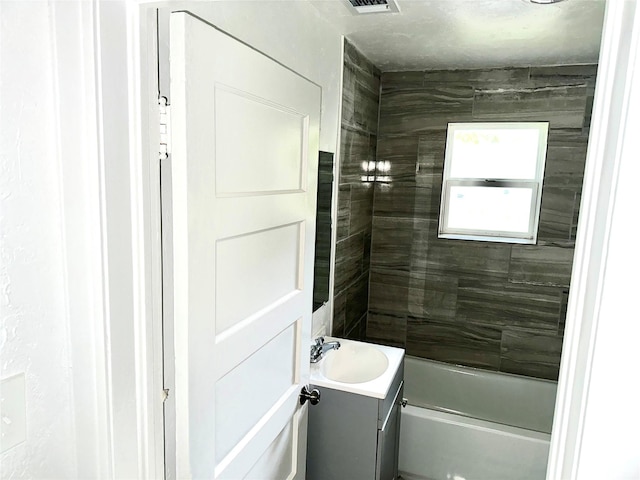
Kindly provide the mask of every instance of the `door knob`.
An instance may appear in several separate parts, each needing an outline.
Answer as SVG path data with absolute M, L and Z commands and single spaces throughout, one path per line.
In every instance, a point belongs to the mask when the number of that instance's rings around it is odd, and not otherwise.
M 310 391 L 308 386 L 303 386 L 300 393 L 299 397 L 301 406 L 305 404 L 308 399 L 311 405 L 316 405 L 320 402 L 321 394 L 318 389 L 314 389 Z

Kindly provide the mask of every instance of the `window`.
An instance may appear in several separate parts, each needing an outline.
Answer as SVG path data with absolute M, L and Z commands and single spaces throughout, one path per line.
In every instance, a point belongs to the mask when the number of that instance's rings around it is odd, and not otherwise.
M 532 244 L 536 244 L 548 131 L 548 122 L 531 122 L 527 123 L 450 123 L 448 127 L 439 226 L 439 238 L 447 238 Z

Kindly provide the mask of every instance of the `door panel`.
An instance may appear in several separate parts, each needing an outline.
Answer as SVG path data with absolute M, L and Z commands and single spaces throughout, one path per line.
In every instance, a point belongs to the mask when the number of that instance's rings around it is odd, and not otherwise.
M 216 149 L 216 184 L 219 194 L 233 194 L 259 192 L 279 192 L 302 189 L 302 173 L 306 166 L 306 157 L 303 153 L 308 140 L 308 118 L 281 105 L 271 103 L 262 98 L 249 96 L 237 91 L 232 91 L 228 86 L 216 85 L 215 90 L 217 144 Z
M 176 469 L 178 478 L 304 478 L 304 454 L 306 447 L 306 406 L 300 406 L 298 398 L 301 387 L 308 382 L 311 323 L 320 87 L 190 14 L 171 13 L 172 217 L 176 432 Z
M 216 453 L 218 461 L 222 460 L 229 452 L 265 415 L 270 408 L 287 395 L 289 389 L 295 385 L 295 327 L 293 324 L 241 363 L 219 380 L 216 385 L 215 407 L 216 411 Z M 251 378 L 251 383 L 245 380 Z
M 221 333 L 262 310 L 271 308 L 283 298 L 299 291 L 302 284 L 299 265 L 304 253 L 304 244 L 301 240 L 301 234 L 304 224 L 296 223 L 225 239 L 218 241 L 216 248 L 216 277 L 225 281 L 217 282 L 216 299 L 216 334 Z

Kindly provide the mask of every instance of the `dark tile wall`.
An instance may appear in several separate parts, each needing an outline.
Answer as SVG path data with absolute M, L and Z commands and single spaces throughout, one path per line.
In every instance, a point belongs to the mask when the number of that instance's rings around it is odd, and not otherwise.
M 313 307 L 314 312 L 329 300 L 329 286 L 331 243 L 332 236 L 331 227 L 331 217 L 334 153 L 319 151 L 318 178 L 317 203 L 315 253 L 314 274 Z
M 595 65 L 554 67 L 382 73 L 377 160 L 390 162 L 391 171 L 378 173 L 374 196 L 369 305 L 366 333 L 367 340 L 405 347 L 409 354 L 442 361 L 551 379 L 557 379 L 589 127 L 596 74 Z M 550 121 L 550 130 L 537 246 L 498 243 L 437 239 L 437 229 L 447 123 L 475 121 Z
M 333 335 L 362 340 L 365 334 L 369 294 L 369 272 L 375 171 L 369 171 L 369 165 L 373 166 L 376 158 L 379 96 L 380 92 L 380 71 L 351 44 L 345 40 L 343 84 L 343 104 L 342 113 L 338 202 L 337 236 L 335 270 Z

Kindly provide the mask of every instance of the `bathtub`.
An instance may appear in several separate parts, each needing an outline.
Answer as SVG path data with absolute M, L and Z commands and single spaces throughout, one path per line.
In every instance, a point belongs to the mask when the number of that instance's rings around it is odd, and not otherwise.
M 399 470 L 403 480 L 541 480 L 545 478 L 556 391 L 556 382 L 451 365 L 407 356 L 405 360 L 405 380 L 404 395 L 408 401 L 408 406 L 402 410 L 400 441 Z

